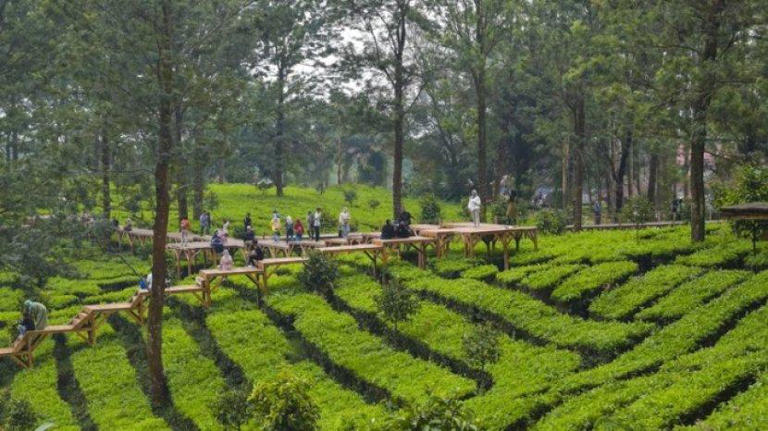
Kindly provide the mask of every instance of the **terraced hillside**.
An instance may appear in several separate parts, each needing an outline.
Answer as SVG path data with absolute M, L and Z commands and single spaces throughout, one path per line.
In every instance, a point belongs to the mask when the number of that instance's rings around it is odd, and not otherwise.
M 298 267 L 289 267 L 271 281 L 271 293 L 261 307 L 248 280 L 234 278 L 213 295 L 213 307 L 203 311 L 192 298 L 170 298 L 165 321 L 165 367 L 174 402 L 170 410 L 153 411 L 147 399 L 143 329 L 125 317 L 112 317 L 91 348 L 75 337 L 58 337 L 42 346 L 34 369 L 22 371 L 8 361 L 0 362 L 0 384 L 13 398 L 31 400 L 41 421 L 53 421 L 60 430 L 219 430 L 210 405 L 223 388 L 266 381 L 286 368 L 311 383 L 311 395 L 319 408 L 323 430 L 365 429 L 407 403 L 422 403 L 432 394 L 459 399 L 487 430 L 681 429 L 768 429 L 768 271 L 745 268 L 745 244 L 718 227 L 707 243 L 691 247 L 686 228 L 635 232 L 598 232 L 542 238 L 540 252 L 525 248 L 513 257 L 512 270 L 499 272 L 500 255 L 486 255 L 479 244 L 477 261 L 460 258 L 458 248 L 426 270 L 419 270 L 406 255 L 386 271 L 416 293 L 420 306 L 410 320 L 393 327 L 378 314 L 374 298 L 382 289 L 363 256 L 349 256 L 341 261 L 341 279 L 332 294 L 307 293 L 297 280 Z M 80 304 L 128 299 L 134 291 L 134 277 L 119 259 L 76 261 L 79 274 L 50 280 L 42 298 L 52 309 L 52 324 L 71 318 Z M 480 370 L 462 349 L 463 334 L 488 321 L 501 332 L 499 360 Z M 10 325 L 20 296 L 12 287 L 13 275 L 3 277 L 0 318 Z

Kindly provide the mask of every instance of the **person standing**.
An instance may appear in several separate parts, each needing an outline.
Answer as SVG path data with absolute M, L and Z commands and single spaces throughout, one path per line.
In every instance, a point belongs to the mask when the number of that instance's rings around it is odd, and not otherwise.
M 206 211 L 205 211 L 200 215 L 199 219 L 201 234 L 208 235 L 210 232 L 210 214 Z
M 300 219 L 297 219 L 294 224 L 293 228 L 295 240 L 300 242 L 302 239 L 304 232 L 304 227 Z
M 293 221 L 290 215 L 288 215 L 285 220 L 286 224 L 286 241 L 289 242 L 293 240 L 294 232 L 293 225 Z
M 278 242 L 280 238 L 281 222 L 279 217 L 277 213 L 275 211 L 271 220 L 270 225 L 273 235 L 273 241 Z
M 189 236 L 190 230 L 190 224 L 189 220 L 185 217 L 183 217 L 180 222 L 181 238 L 181 242 L 183 247 L 185 247 L 188 243 Z
M 321 208 L 318 207 L 312 217 L 312 231 L 314 235 L 314 240 L 319 242 L 320 238 L 320 232 L 322 221 L 322 215 Z
M 470 212 L 472 216 L 472 220 L 475 228 L 479 227 L 480 222 L 480 218 L 481 200 L 476 190 L 473 189 L 468 203 L 467 207 Z
M 350 230 L 350 219 L 351 217 L 348 208 L 345 207 L 339 215 L 338 224 L 339 222 L 339 227 L 341 234 L 342 238 L 347 238 L 349 234 Z
M 601 218 L 602 208 L 601 203 L 599 198 L 594 202 L 593 207 L 595 225 L 600 225 L 601 223 Z
M 247 213 L 243 221 L 244 230 L 245 229 L 246 229 L 250 226 L 252 226 L 251 214 L 249 213 Z

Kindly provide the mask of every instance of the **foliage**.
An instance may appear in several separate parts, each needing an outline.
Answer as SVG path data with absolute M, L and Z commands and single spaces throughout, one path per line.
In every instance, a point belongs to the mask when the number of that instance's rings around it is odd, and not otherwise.
M 620 219 L 622 223 L 626 223 L 639 224 L 649 222 L 654 219 L 654 210 L 653 205 L 647 198 L 640 196 L 636 196 L 627 200 L 621 210 Z
M 358 196 L 356 191 L 353 189 L 345 189 L 343 192 L 344 197 L 344 201 L 350 205 L 353 205 L 355 201 L 356 201 Z
M 557 210 L 544 209 L 536 213 L 535 219 L 537 228 L 542 232 L 554 234 L 560 234 L 566 229 L 566 221 L 565 214 Z
M 285 430 L 310 431 L 316 430 L 319 417 L 319 411 L 315 402 L 308 394 L 309 384 L 287 371 L 283 370 L 271 381 L 256 384 L 248 400 L 252 407 L 255 418 L 260 427 L 266 431 L 281 431 Z
M 368 202 L 368 206 L 370 209 L 375 211 L 380 205 L 381 203 L 379 200 L 375 199 L 370 199 Z
M 5 419 L 6 427 L 8 431 L 27 431 L 33 429 L 37 423 L 38 417 L 34 412 L 30 403 L 23 400 L 12 400 L 8 404 L 6 408 Z
M 420 205 L 421 211 L 419 221 L 420 223 L 429 224 L 438 224 L 442 221 L 441 208 L 439 203 L 435 196 L 430 194 L 423 197 L 420 201 Z
M 716 203 L 719 207 L 757 202 L 768 202 L 768 169 L 763 166 L 745 165 L 738 171 L 733 186 L 721 186 L 715 190 L 716 198 Z M 734 229 L 738 234 L 749 237 L 755 242 L 762 236 L 768 234 L 768 221 L 743 220 L 739 220 L 732 223 Z
M 489 323 L 475 326 L 472 332 L 465 334 L 463 338 L 462 343 L 465 355 L 472 366 L 476 366 L 485 371 L 486 365 L 494 363 L 498 361 L 501 355 L 499 343 L 500 335 Z
M 405 288 L 396 280 L 390 280 L 389 282 L 385 282 L 382 287 L 381 293 L 373 298 L 379 311 L 383 316 L 385 320 L 393 324 L 395 330 L 397 330 L 398 323 L 408 321 L 414 313 L 418 312 L 419 303 L 414 297 L 413 293 L 409 290 Z
M 327 293 L 332 291 L 339 274 L 337 261 L 321 253 L 315 251 L 307 254 L 308 260 L 302 268 L 298 275 L 298 279 L 307 290 L 311 292 Z
M 563 302 L 567 302 L 579 300 L 585 297 L 597 294 L 600 289 L 608 288 L 625 279 L 634 273 L 638 271 L 638 266 L 635 262 L 622 261 L 617 262 L 608 262 L 589 267 L 569 277 L 552 292 L 552 298 Z
M 494 279 L 499 271 L 497 266 L 489 263 L 488 265 L 481 265 L 465 270 L 461 274 L 461 278 L 473 279 L 477 280 L 490 281 Z
M 475 422 L 473 416 L 464 408 L 459 400 L 451 398 L 447 399 L 432 395 L 425 403 L 417 405 L 409 404 L 403 411 L 395 413 L 378 429 L 384 430 L 407 431 L 437 430 L 446 431 L 476 431 L 482 429 Z

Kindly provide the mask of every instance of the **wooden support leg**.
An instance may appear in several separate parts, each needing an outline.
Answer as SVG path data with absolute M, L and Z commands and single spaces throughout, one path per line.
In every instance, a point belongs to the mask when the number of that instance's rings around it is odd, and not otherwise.
M 508 270 L 509 268 L 509 244 L 510 242 L 509 238 L 504 238 L 501 240 L 502 244 L 504 261 L 504 270 Z

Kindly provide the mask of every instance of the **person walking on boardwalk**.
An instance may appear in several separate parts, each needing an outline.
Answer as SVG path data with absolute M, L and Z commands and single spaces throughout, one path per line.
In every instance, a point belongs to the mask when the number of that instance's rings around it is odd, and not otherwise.
M 232 258 L 227 249 L 225 249 L 222 254 L 220 261 L 219 269 L 226 271 L 231 270 L 234 264 L 233 258 Z
M 270 225 L 273 235 L 272 237 L 275 242 L 279 241 L 280 237 L 281 223 L 281 221 L 277 213 L 275 211 L 271 220 Z
M 321 208 L 318 207 L 312 217 L 312 232 L 314 236 L 314 241 L 320 241 L 320 231 L 322 223 L 322 215 Z
M 294 223 L 293 229 L 294 233 L 294 239 L 299 242 L 301 241 L 304 233 L 304 227 L 300 219 L 297 219 Z
M 210 218 L 210 214 L 206 211 L 205 211 L 200 215 L 199 219 L 201 234 L 208 235 L 210 232 L 211 222 Z
M 481 200 L 476 190 L 473 189 L 468 203 L 467 207 L 472 216 L 472 220 L 475 228 L 479 227 L 480 222 L 480 218 Z
M 293 240 L 294 233 L 293 224 L 294 226 L 293 221 L 290 215 L 288 215 L 285 220 L 286 226 L 286 241 L 289 242 Z
M 185 217 L 183 217 L 180 222 L 181 238 L 181 242 L 183 247 L 185 247 L 188 243 L 189 239 L 189 235 L 191 226 L 189 220 Z
M 314 224 L 314 214 L 311 210 L 307 212 L 306 220 L 306 224 L 305 228 L 308 229 L 310 238 L 312 237 L 312 233 Z
M 349 234 L 350 230 L 350 221 L 351 217 L 348 208 L 344 207 L 342 211 L 339 215 L 338 224 L 339 222 L 339 227 L 341 234 L 342 238 L 347 238 Z

